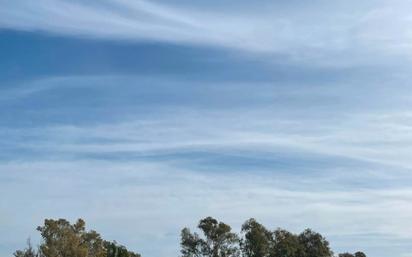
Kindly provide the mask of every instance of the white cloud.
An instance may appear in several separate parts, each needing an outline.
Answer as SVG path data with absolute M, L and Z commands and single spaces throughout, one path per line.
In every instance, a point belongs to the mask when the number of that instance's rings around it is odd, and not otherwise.
M 105 235 L 126 244 L 148 256 L 160 256 L 164 251 L 171 256 L 178 253 L 178 232 L 184 226 L 193 226 L 197 220 L 206 215 L 213 215 L 231 224 L 237 231 L 241 223 L 249 217 L 255 217 L 270 228 L 281 226 L 297 232 L 309 226 L 328 236 L 360 235 L 365 234 L 390 236 L 394 238 L 412 239 L 410 231 L 412 224 L 409 218 L 412 213 L 410 206 L 412 199 L 412 192 L 409 188 L 387 189 L 345 189 L 345 191 L 327 189 L 320 179 L 311 178 L 313 184 L 309 188 L 300 181 L 293 181 L 278 176 L 274 172 L 270 177 L 244 173 L 232 176 L 216 173 L 212 175 L 191 170 L 175 169 L 161 163 L 147 162 L 116 163 L 105 161 L 88 161 L 60 162 L 49 161 L 45 162 L 13 162 L 0 165 L 2 185 L 0 191 L 3 195 L 12 193 L 14 198 L 1 201 L 0 208 L 4 222 L 17 228 L 18 233 L 13 240 L 24 239 L 29 233 L 33 235 L 33 228 L 46 217 L 86 218 L 90 227 L 99 230 Z M 333 245 L 345 244 L 347 241 L 336 241 Z M 31 213 L 28 221 L 26 213 Z
M 242 91 L 247 97 L 240 100 L 244 105 L 221 109 L 191 104 L 176 106 L 164 104 L 143 117 L 130 112 L 128 117 L 108 122 L 41 124 L 36 127 L 0 127 L 2 152 L 0 166 L 0 242 L 17 247 L 42 219 L 48 217 L 85 218 L 90 226 L 148 256 L 169 256 L 177 254 L 179 228 L 188 225 L 194 226 L 197 220 L 206 215 L 212 215 L 227 221 L 236 228 L 247 218 L 255 217 L 269 227 L 282 226 L 297 232 L 309 226 L 332 238 L 332 246 L 368 247 L 373 256 L 406 256 L 412 249 L 404 240 L 412 240 L 412 192 L 408 184 L 411 180 L 412 114 L 410 110 L 409 64 L 402 63 L 399 70 L 377 70 L 368 78 L 357 77 L 327 85 L 315 85 L 304 76 L 300 86 L 240 85 L 218 84 L 209 98 L 230 101 L 228 94 L 239 96 Z M 250 11 L 246 8 L 182 6 L 145 1 L 110 0 L 104 1 L 65 1 L 61 0 L 1 1 L 0 28 L 34 31 L 79 37 L 121 40 L 149 40 L 223 47 L 264 54 L 268 60 L 272 53 L 280 53 L 299 61 L 330 66 L 345 63 L 373 63 L 394 54 L 410 56 L 412 34 L 411 28 L 410 1 L 315 1 L 302 7 L 282 8 L 272 3 Z M 191 159 L 157 160 L 131 158 L 121 161 L 101 160 L 115 155 L 158 156 L 167 153 L 189 153 L 197 151 L 234 156 L 239 159 L 250 157 L 271 160 L 280 152 L 316 161 L 309 163 L 289 163 L 293 168 L 274 167 L 263 175 L 251 167 L 235 168 L 226 163 L 217 164 L 228 171 L 206 173 L 199 166 L 212 165 L 213 159 L 196 166 L 190 164 Z M 0 92 L 0 101 L 7 103 L 20 103 L 63 87 L 93 88 L 102 80 L 107 81 L 105 88 L 111 87 L 120 76 L 85 77 L 45 78 Z M 350 167 L 336 163 L 325 167 L 320 164 L 329 158 L 357 162 L 360 166 Z M 301 164 L 322 175 L 313 177 L 307 174 L 291 174 Z M 376 73 L 393 73 L 383 80 L 370 78 Z M 365 234 L 376 237 L 376 241 L 364 243 Z M 152 83 L 181 83 L 160 78 Z M 14 110 L 11 104 L 10 113 L 18 115 L 23 110 Z M 49 109 L 38 109 L 46 119 Z M 376 63 L 384 66 L 391 58 Z M 134 77 L 125 83 L 145 79 Z M 251 99 L 265 104 L 249 103 Z M 218 91 L 219 85 L 228 91 Z
M 367 57 L 373 59 L 385 53 L 409 53 L 411 49 L 409 28 L 412 20 L 407 12 L 411 3 L 404 1 L 392 1 L 389 5 L 384 1 L 375 1 L 360 4 L 356 1 L 328 3 L 321 1 L 292 8 L 283 8 L 275 3 L 264 5 L 264 9 L 254 8 L 250 11 L 243 5 L 237 9 L 222 5 L 218 8 L 192 5 L 185 7 L 147 1 L 111 0 L 95 2 L 54 0 L 41 0 L 39 1 L 3 1 L 3 7 L 0 11 L 0 27 L 33 31 L 42 31 L 73 36 L 136 40 L 150 40 L 211 45 L 221 46 L 255 52 L 271 52 L 287 54 L 291 57 L 301 60 L 320 60 L 329 64 L 351 62 L 366 62 L 361 59 Z M 327 60 L 333 57 L 333 62 Z
M 194 108 L 190 106 L 160 108 L 143 117 L 135 116 L 115 122 L 101 122 L 72 125 L 62 124 L 0 129 L 1 142 L 9 154 L 18 154 L 0 162 L 0 195 L 13 195 L 0 201 L 0 211 L 5 230 L 10 227 L 17 228 L 4 241 L 8 247 L 23 244 L 26 236 L 35 234 L 33 230 L 45 217 L 85 218 L 91 227 L 101 231 L 106 237 L 118 240 L 147 256 L 169 256 L 178 253 L 178 230 L 185 225 L 194 226 L 197 220 L 207 215 L 212 215 L 230 223 L 236 230 L 246 218 L 255 217 L 269 227 L 281 226 L 297 232 L 306 227 L 312 227 L 329 237 L 335 250 L 347 250 L 347 246 L 368 250 L 375 256 L 385 256 L 396 247 L 395 257 L 409 251 L 407 242 L 398 249 L 400 243 L 412 239 L 410 222 L 412 195 L 408 183 L 411 179 L 410 149 L 412 126 L 410 119 L 412 115 L 406 108 L 381 109 L 365 108 L 354 113 L 336 108 L 332 109 L 334 117 L 317 112 L 316 104 L 311 102 L 314 110 L 295 106 L 291 102 L 288 106 L 253 105 L 249 108 L 231 109 Z M 274 166 L 264 173 L 259 172 L 259 167 L 233 167 L 227 162 L 220 163 L 220 170 L 213 169 L 213 158 L 195 166 L 190 163 L 196 156 L 171 159 L 152 159 L 143 157 L 179 153 L 190 153 L 198 151 L 239 158 L 256 158 L 260 161 L 275 160 L 279 152 L 296 158 L 292 160 L 279 160 L 288 163 L 289 167 Z M 76 78 L 57 78 L 42 80 L 8 91 L 3 99 L 16 102 L 53 92 L 64 87 L 97 86 L 79 82 L 88 77 Z M 355 88 L 342 87 L 330 92 L 313 86 L 300 94 L 312 99 L 327 98 Z M 293 173 L 303 165 L 318 175 Z M 296 93 L 294 88 L 287 88 L 277 94 L 290 96 Z M 114 155 L 133 155 L 120 161 L 109 159 Z M 331 165 L 322 166 L 322 162 L 335 157 Z M 28 213 L 32 214 L 23 223 L 19 223 Z M 357 165 L 341 165 L 354 160 Z M 364 242 L 372 236 L 376 242 Z M 310 162 L 299 163 L 299 157 Z M 92 159 L 91 155 L 104 156 Z
M 60 125 L 47 127 L 22 129 L 2 129 L 1 134 L 16 135 L 9 138 L 13 140 L 22 136 L 35 139 L 13 142 L 14 146 L 40 153 L 47 153 L 51 152 L 67 154 L 73 154 L 134 153 L 139 155 L 208 149 L 216 152 L 234 151 L 245 149 L 269 153 L 287 150 L 329 156 L 334 156 L 396 167 L 401 170 L 412 168 L 412 163 L 410 157 L 412 138 L 412 126 L 409 121 L 412 114 L 408 112 L 367 113 L 341 116 L 341 120 L 299 120 L 298 118 L 273 116 L 270 111 L 256 109 L 243 114 L 235 114 L 229 111 L 204 111 L 183 109 L 174 111 L 173 115 L 163 115 L 159 112 L 154 117 L 125 121 L 119 123 L 77 126 L 71 125 Z

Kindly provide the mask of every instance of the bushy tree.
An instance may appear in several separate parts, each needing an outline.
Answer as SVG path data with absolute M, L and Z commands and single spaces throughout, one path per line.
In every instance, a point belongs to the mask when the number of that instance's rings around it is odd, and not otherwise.
M 128 249 L 124 246 L 120 245 L 115 242 L 104 241 L 104 246 L 106 250 L 107 254 L 106 256 L 109 257 L 141 257 L 140 254 L 127 250 Z
M 254 219 L 249 219 L 242 225 L 240 238 L 235 234 L 231 232 L 231 227 L 211 217 L 207 217 L 199 222 L 198 228 L 202 231 L 203 237 L 196 233 L 191 233 L 188 228 L 184 228 L 181 232 L 181 249 L 182 257 L 236 257 L 241 254 L 244 257 L 333 257 L 333 253 L 329 246 L 329 242 L 320 234 L 309 229 L 304 230 L 301 234 L 295 234 L 283 229 L 278 229 L 271 231 L 266 228 Z M 363 252 L 358 252 L 354 254 L 347 253 L 339 254 L 338 257 L 367 257 Z
M 251 218 L 245 222 L 242 226 L 242 231 L 243 237 L 240 243 L 241 249 L 244 257 L 266 257 L 270 256 L 272 245 L 273 240 L 272 239 L 272 233 L 254 219 Z
M 241 238 L 235 233 L 233 233 L 230 226 L 211 217 L 207 217 L 199 221 L 198 228 L 203 234 L 193 233 L 186 227 L 181 232 L 181 249 L 182 257 L 238 257 L 242 254 L 242 257 L 332 257 L 333 253 L 329 246 L 329 242 L 320 234 L 308 229 L 297 235 L 282 229 L 270 231 L 254 219 L 249 219 L 241 227 Z M 123 246 L 116 243 L 103 240 L 95 230 L 86 231 L 84 220 L 79 219 L 73 224 L 64 219 L 46 219 L 43 226 L 39 226 L 37 230 L 41 233 L 42 241 L 37 251 L 33 249 L 29 239 L 25 249 L 14 252 L 14 257 L 141 257 L 140 254 L 129 251 Z M 341 253 L 337 257 L 367 257 L 362 251 L 354 253 Z
M 231 232 L 231 227 L 225 223 L 219 222 L 215 219 L 211 217 L 207 217 L 199 221 L 198 227 L 202 232 L 205 238 L 201 238 L 197 233 L 192 234 L 188 228 L 184 228 L 181 233 L 181 252 L 183 257 L 231 257 L 238 256 L 239 250 L 237 246 L 239 241 L 238 236 L 234 233 Z
M 333 253 L 329 247 L 329 242 L 320 234 L 309 229 L 307 229 L 300 234 L 299 233 L 298 239 L 300 244 L 303 248 L 303 253 L 302 257 L 332 257 Z
M 355 254 L 347 253 L 342 253 L 337 256 L 340 257 L 367 257 L 365 253 L 361 252 L 357 251 L 359 252 L 353 253 Z
M 359 251 L 355 253 L 354 256 L 357 257 L 367 257 L 365 253 Z
M 203 256 L 202 250 L 202 246 L 201 242 L 202 240 L 196 232 L 192 234 L 188 228 L 184 228 L 181 232 L 181 252 L 183 257 L 199 257 Z
M 100 236 L 96 231 L 85 231 L 85 223 L 81 218 L 73 225 L 65 219 L 54 220 L 52 219 L 46 219 L 43 226 L 39 226 L 37 229 L 42 234 L 43 242 L 40 246 L 41 251 L 45 257 L 106 257 L 106 251 L 103 245 L 103 241 Z
M 339 257 L 355 257 L 353 254 L 349 253 L 342 253 L 337 256 Z
M 270 257 L 299 257 L 303 256 L 304 247 L 299 240 L 298 236 L 286 230 L 280 229 L 278 229 L 273 232 L 273 245 Z
M 23 250 L 19 250 L 14 253 L 14 257 L 140 257 L 139 254 L 129 251 L 124 246 L 119 245 L 115 242 L 104 241 L 98 233 L 94 230 L 86 231 L 85 223 L 82 219 L 78 219 L 75 224 L 70 224 L 70 222 L 64 219 L 52 220 L 54 219 L 46 219 L 43 226 L 40 226 L 36 229 L 41 233 L 42 241 L 37 252 L 34 250 L 29 241 L 28 242 L 28 247 Z

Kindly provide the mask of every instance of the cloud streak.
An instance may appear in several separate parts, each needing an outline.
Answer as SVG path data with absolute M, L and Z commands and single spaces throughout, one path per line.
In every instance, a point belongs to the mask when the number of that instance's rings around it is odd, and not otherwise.
M 357 238 L 356 250 L 365 249 L 376 256 L 383 256 L 391 252 L 399 256 L 410 249 L 407 241 L 411 239 L 409 217 L 412 211 L 409 207 L 412 197 L 409 185 L 412 164 L 409 157 L 412 126 L 402 83 L 387 91 L 385 81 L 380 90 L 368 91 L 373 85 L 363 84 L 371 99 L 366 104 L 353 98 L 359 84 L 335 84 L 334 90 L 328 90 L 329 82 L 315 86 L 315 82 L 307 81 L 308 87 L 302 88 L 298 82 L 286 84 L 264 83 L 197 82 L 197 88 L 190 85 L 194 82 L 163 77 L 150 78 L 119 76 L 83 76 L 46 78 L 3 89 L 1 105 L 17 117 L 26 111 L 28 104 L 37 108 L 30 111 L 30 117 L 48 114 L 46 119 L 31 119 L 29 125 L 4 125 L 0 128 L 1 146 L 4 150 L 0 155 L 1 193 L 13 192 L 13 197 L 3 202 L 0 208 L 4 222 L 17 228 L 12 236 L 5 238 L 8 253 L 19 246 L 19 240 L 32 233 L 33 224 L 39 224 L 43 218 L 63 216 L 72 219 L 82 216 L 95 228 L 110 238 L 114 238 L 125 244 L 134 246 L 148 256 L 163 256 L 177 253 L 178 230 L 205 215 L 213 215 L 229 222 L 237 228 L 247 217 L 255 217 L 271 227 L 282 226 L 297 232 L 308 226 L 325 233 L 335 245 L 335 249 L 347 250 L 347 245 Z M 114 121 L 97 117 L 80 120 L 79 106 L 82 111 L 121 106 L 127 113 Z M 76 124 L 64 119 L 49 123 L 56 108 L 59 116 L 74 115 Z M 17 223 L 25 213 L 32 213 L 32 218 L 21 225 Z M 394 100 L 382 104 L 382 97 L 390 91 Z M 149 241 L 164 245 L 162 249 L 153 248 Z M 366 242 L 372 237 L 381 244 Z M 199 101 L 205 96 L 213 101 Z M 146 106 L 143 111 L 138 106 Z
M 152 162 L 115 163 L 104 161 L 77 161 L 75 162 L 38 162 L 1 164 L 0 169 L 7 172 L 0 173 L 2 181 L 6 181 L 1 188 L 2 195 L 11 190 L 16 193 L 12 206 L 6 198 L 1 204 L 3 222 L 14 225 L 17 229 L 16 238 L 24 238 L 33 228 L 33 224 L 39 224 L 43 218 L 64 216 L 72 220 L 80 216 L 86 218 L 91 226 L 110 238 L 114 238 L 139 250 L 150 256 L 160 256 L 165 253 L 177 252 L 179 228 L 195 223 L 196 219 L 203 217 L 206 213 L 228 221 L 235 227 L 239 227 L 241 222 L 250 217 L 255 217 L 270 227 L 282 226 L 297 232 L 309 225 L 329 236 L 338 236 L 342 239 L 334 243 L 334 247 L 340 249 L 339 244 L 345 245 L 347 240 L 353 243 L 352 239 L 341 240 L 347 235 L 360 237 L 366 234 L 378 236 L 386 235 L 399 240 L 410 239 L 409 227 L 412 225 L 410 221 L 412 193 L 408 188 L 386 189 L 352 189 L 341 190 L 331 189 L 314 177 L 309 183 L 302 180 L 292 182 L 289 178 L 281 177 L 274 173 L 270 176 L 262 176 L 255 174 L 241 174 L 229 177 L 224 174 L 216 174 L 212 176 L 183 169 L 175 169 L 170 166 Z M 31 217 L 25 224 L 20 222 L 26 213 L 32 213 Z M 393 254 L 408 249 L 408 245 L 402 245 Z M 373 253 L 385 249 L 372 247 L 367 250 Z M 361 241 L 351 247 L 364 247 Z M 162 250 L 154 245 L 162 244 Z
M 379 55 L 402 53 L 410 47 L 410 34 L 407 29 L 412 21 L 405 11 L 410 7 L 408 2 L 400 1 L 391 2 L 390 8 L 385 1 L 376 1 L 361 4 L 350 1 L 338 1 L 334 4 L 316 0 L 313 4 L 293 8 L 277 3 L 263 5 L 265 9 L 250 9 L 241 4 L 236 7 L 221 5 L 214 8 L 210 5 L 203 6 L 189 5 L 185 6 L 146 1 L 110 0 L 96 2 L 52 0 L 42 0 L 34 2 L 27 1 L 7 2 L 0 12 L 0 27 L 20 30 L 41 31 L 58 34 L 94 38 L 101 38 L 125 40 L 149 40 L 191 44 L 218 46 L 256 52 L 288 54 L 292 59 L 305 60 L 317 60 L 330 65 L 334 63 L 365 62 L 360 59 L 366 57 L 374 59 Z M 334 62 L 326 61 L 330 56 L 334 56 Z
M 409 121 L 412 115 L 397 96 L 393 110 L 386 110 L 380 106 L 383 101 L 368 101 L 368 105 L 361 105 L 357 107 L 358 101 L 353 99 L 354 92 L 347 91 L 350 89 L 357 90 L 357 85 L 335 86 L 333 91 L 325 91 L 329 85 L 307 88 L 284 87 L 273 84 L 259 84 L 260 92 L 252 92 L 257 84 L 221 84 L 213 83 L 198 84 L 203 90 L 184 85 L 192 82 L 178 81 L 151 80 L 139 77 L 89 77 L 57 78 L 35 82 L 31 86 L 16 87 L 8 91 L 4 91 L 3 100 L 25 103 L 27 98 L 41 105 L 49 94 L 55 97 L 58 91 L 66 92 L 62 97 L 69 93 L 75 96 L 80 91 L 90 90 L 96 104 L 101 97 L 104 106 L 112 101 L 118 106 L 117 98 L 121 99 L 125 109 L 136 108 L 136 98 L 144 99 L 140 106 L 151 106 L 151 100 L 163 95 L 167 96 L 161 105 L 156 104 L 151 108 L 145 108 L 116 122 L 96 122 L 73 125 L 43 125 L 39 128 L 3 129 L 2 133 L 10 138 L 10 145 L 34 152 L 54 152 L 86 154 L 133 153 L 144 155 L 159 152 L 188 151 L 198 149 L 252 149 L 269 152 L 285 148 L 299 151 L 339 157 L 393 166 L 404 169 L 412 168 L 409 156 L 410 148 L 412 125 Z M 87 96 L 84 103 L 76 96 L 76 104 L 88 109 L 89 97 Z M 66 103 L 56 99 L 60 109 L 64 106 L 70 109 L 74 108 L 70 101 Z M 378 99 L 387 93 L 385 88 L 371 94 Z M 123 84 L 122 89 L 132 96 L 129 101 L 124 93 L 113 91 L 119 88 L 118 84 Z M 151 84 L 151 89 L 136 88 L 136 83 Z M 349 107 L 341 108 L 339 101 L 324 101 L 333 98 L 346 102 Z M 401 84 L 397 89 L 399 97 L 403 97 L 404 88 Z M 50 111 L 52 105 L 40 108 L 41 113 Z M 187 92 L 175 94 L 178 87 Z M 227 94 L 233 94 L 237 93 L 228 102 Z M 15 140 L 25 134 L 24 141 Z M 392 97 L 397 95 L 392 86 Z M 310 103 L 310 110 L 304 107 Z M 344 91 L 350 92 L 346 95 L 342 95 Z M 106 86 L 101 87 L 102 80 Z M 214 99 L 212 103 L 206 99 Z M 369 85 L 364 85 L 366 91 Z M 355 113 L 349 115 L 349 110 Z
M 411 169 L 412 119 L 410 88 L 410 3 L 406 1 L 311 1 L 263 1 L 252 8 L 249 3 L 237 1 L 134 1 L 122 0 L 84 1 L 76 0 L 0 1 L 0 45 L 0 81 L 0 196 L 0 255 L 6 255 L 21 247 L 26 236 L 34 234 L 33 228 L 47 217 L 85 218 L 92 228 L 102 232 L 105 238 L 115 239 L 150 257 L 177 255 L 179 228 L 190 225 L 206 215 L 213 215 L 238 228 L 245 219 L 253 217 L 272 228 L 281 226 L 296 232 L 310 226 L 326 235 L 338 252 L 364 250 L 371 256 L 407 256 L 411 251 Z

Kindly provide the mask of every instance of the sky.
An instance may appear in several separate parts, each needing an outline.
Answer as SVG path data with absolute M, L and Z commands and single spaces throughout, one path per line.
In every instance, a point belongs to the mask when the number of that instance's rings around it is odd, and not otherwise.
M 114 240 L 147 257 L 179 256 L 179 232 L 186 225 L 194 230 L 199 219 L 210 215 L 229 224 L 237 233 L 245 219 L 253 217 L 270 229 L 281 227 L 297 233 L 309 227 L 327 237 L 336 253 L 361 250 L 371 257 L 412 257 L 412 100 L 410 71 L 412 67 L 412 0 L 333 1 L 321 0 L 260 1 L 218 0 L 201 1 L 175 0 L 60 0 L 16 1 L 0 0 L 0 165 L 0 256 L 11 256 L 13 251 L 24 247 L 28 236 L 37 244 L 40 239 L 35 229 L 46 218 L 86 219 L 87 228 L 97 230 L 105 239 Z

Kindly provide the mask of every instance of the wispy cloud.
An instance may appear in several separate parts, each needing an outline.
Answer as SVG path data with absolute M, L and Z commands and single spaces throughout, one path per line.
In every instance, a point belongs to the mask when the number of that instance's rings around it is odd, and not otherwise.
M 148 40 L 202 44 L 220 46 L 251 51 L 283 53 L 298 59 L 321 59 L 326 62 L 327 57 L 334 56 L 334 62 L 360 61 L 363 57 L 375 58 L 383 52 L 396 53 L 403 53 L 403 49 L 410 49 L 410 34 L 408 30 L 411 20 L 406 10 L 410 7 L 408 2 L 400 1 L 391 2 L 390 6 L 384 1 L 376 1 L 361 4 L 350 1 L 339 1 L 332 3 L 317 1 L 309 5 L 305 4 L 293 7 L 279 3 L 265 4 L 262 9 L 250 9 L 240 4 L 236 7 L 222 4 L 215 7 L 208 5 L 199 7 L 194 4 L 186 6 L 147 1 L 110 0 L 97 2 L 40 0 L 35 2 L 28 1 L 6 2 L 0 13 L 0 26 L 5 28 L 47 32 L 73 36 L 136 40 Z M 350 53 L 351 58 L 346 57 Z
M 0 100 L 0 242 L 0 254 L 8 254 L 22 245 L 26 236 L 46 217 L 84 218 L 107 238 L 115 239 L 148 256 L 169 256 L 177 253 L 179 230 L 206 215 L 216 216 L 237 227 L 247 218 L 254 217 L 270 227 L 282 226 L 297 232 L 308 226 L 325 234 L 338 252 L 364 250 L 371 256 L 406 256 L 411 250 L 411 168 L 412 120 L 410 88 L 410 1 L 263 1 L 258 5 L 237 1 L 136 1 L 120 0 L 86 1 L 43 0 L 35 1 L 0 1 L 0 29 L 28 31 L 32 33 L 0 32 L 4 58 L 0 58 L 1 71 Z
M 383 109 L 381 100 L 377 101 L 369 100 L 366 106 L 360 104 L 353 98 L 358 90 L 357 85 L 335 86 L 333 91 L 326 92 L 328 85 L 297 90 L 294 86 L 285 87 L 274 84 L 222 84 L 214 83 L 201 85 L 202 91 L 184 85 L 191 82 L 178 81 L 150 80 L 139 77 L 76 77 L 72 78 L 56 78 L 35 82 L 28 86 L 12 89 L 2 95 L 11 101 L 24 103 L 26 98 L 31 96 L 31 101 L 43 102 L 43 98 L 50 94 L 56 97 L 56 92 L 76 92 L 88 89 L 99 90 L 97 94 L 92 94 L 95 102 L 94 109 L 101 98 L 105 106 L 111 100 L 118 106 L 116 98 L 122 99 L 125 109 L 136 108 L 136 97 L 145 98 L 143 105 L 152 106 L 150 98 L 155 98 L 160 95 L 170 95 L 167 99 L 142 113 L 139 111 L 116 122 L 92 122 L 76 125 L 50 125 L 37 128 L 3 129 L 2 134 L 9 134 L 10 145 L 34 152 L 51 152 L 87 154 L 120 153 L 137 153 L 142 155 L 151 153 L 201 149 L 253 149 L 262 152 L 270 152 L 285 148 L 298 151 L 339 157 L 394 166 L 404 169 L 412 168 L 409 156 L 412 126 L 410 119 L 412 115 L 402 102 L 408 102 L 408 96 L 402 101 L 404 86 L 391 87 L 394 100 L 392 110 Z M 385 88 L 369 94 L 378 99 L 387 93 Z M 144 81 L 150 81 L 151 89 L 136 88 L 136 83 L 148 83 Z M 57 101 L 59 107 L 76 108 L 69 102 Z M 215 107 L 208 101 L 201 99 L 206 96 L 213 99 Z M 220 101 L 231 107 L 222 111 Z M 339 100 L 347 103 L 347 107 L 341 109 Z M 229 101 L 225 94 L 233 94 L 237 93 Z M 131 97 L 129 101 L 121 91 L 127 92 Z M 255 92 L 251 90 L 259 85 L 260 90 Z M 303 107 L 310 102 L 310 110 Z M 23 135 L 25 140 L 15 141 Z M 81 104 L 86 110 L 91 106 Z M 246 93 L 249 97 L 253 96 L 253 101 L 248 100 Z M 324 100 L 335 99 L 339 101 L 332 102 Z M 192 95 L 190 100 L 183 95 Z M 88 95 L 84 103 L 90 102 Z M 51 110 L 47 106 L 42 112 Z M 118 83 L 123 84 L 120 92 Z M 365 90 L 371 87 L 365 84 Z M 104 83 L 104 89 L 99 83 Z M 79 105 L 79 98 L 75 98 Z M 170 87 L 171 83 L 177 86 Z
M 1 193 L 13 192 L 13 197 L 1 202 L 2 220 L 10 226 L 17 226 L 13 236 L 4 239 L 8 246 L 18 246 L 18 240 L 33 232 L 32 227 L 46 217 L 86 218 L 92 226 L 110 237 L 132 246 L 150 256 L 161 256 L 177 252 L 179 228 L 194 222 L 205 215 L 213 215 L 226 220 L 236 227 L 248 217 L 255 217 L 271 227 L 281 226 L 298 231 L 309 225 L 334 239 L 335 249 L 347 250 L 347 246 L 355 237 L 360 245 L 351 245 L 380 256 L 393 250 L 394 241 L 405 242 L 411 238 L 409 217 L 412 211 L 409 207 L 412 198 L 409 186 L 411 168 L 410 149 L 412 126 L 403 84 L 389 88 L 384 82 L 379 90 L 368 91 L 374 85 L 362 84 L 371 97 L 366 104 L 355 98 L 359 84 L 335 84 L 334 90 L 328 90 L 329 82 L 315 86 L 309 81 L 306 89 L 294 84 L 259 83 L 197 82 L 198 88 L 189 86 L 193 82 L 162 77 L 154 78 L 126 76 L 68 76 L 36 80 L 4 89 L 0 104 L 17 117 L 24 117 L 28 100 L 31 107 L 28 126 L 24 121 L 20 126 L 9 124 L 0 127 L 0 147 L 4 150 L 0 155 Z M 77 122 L 68 122 L 67 117 L 56 122 L 31 117 L 55 112 L 59 116 L 72 115 Z M 119 120 L 107 119 L 110 107 L 126 109 L 126 116 L 117 115 Z M 89 115 L 83 120 L 79 118 L 84 112 L 93 112 L 94 108 L 105 108 L 104 119 Z M 401 243 L 398 255 L 409 250 L 407 243 Z M 31 219 L 22 224 L 17 223 L 27 213 L 31 213 Z M 165 246 L 160 251 L 147 242 L 156 242 Z M 385 103 L 380 99 L 389 92 L 393 98 Z M 371 237 L 387 246 L 366 242 Z M 151 102 L 165 94 L 169 96 L 160 102 Z M 214 101 L 200 101 L 205 95 Z M 146 106 L 143 111 L 135 106 Z
M 86 218 L 89 224 L 109 238 L 114 238 L 150 256 L 160 256 L 164 253 L 177 252 L 179 230 L 184 226 L 192 224 L 205 215 L 212 215 L 227 221 L 237 229 L 246 218 L 255 217 L 268 226 L 273 228 L 281 226 L 297 232 L 309 226 L 321 231 L 327 236 L 339 236 L 343 238 L 347 235 L 358 237 L 365 234 L 390 236 L 399 240 L 410 239 L 409 229 L 412 225 L 409 218 L 412 211 L 409 207 L 412 200 L 412 193 L 408 188 L 388 189 L 350 189 L 340 190 L 332 189 L 316 178 L 312 178 L 310 183 L 278 176 L 275 172 L 269 176 L 246 173 L 228 177 L 224 174 L 208 175 L 153 162 L 116 163 L 104 161 L 48 162 L 15 163 L 1 164 L 0 169 L 7 172 L 0 173 L 2 182 L 1 193 L 15 192 L 13 199 L 1 201 L 3 222 L 17 227 L 18 234 L 12 238 L 23 238 L 33 231 L 33 224 L 39 224 L 44 217 L 64 217 L 74 219 L 80 216 Z M 376 252 L 360 241 L 351 246 Z M 353 240 L 348 238 L 334 243 L 334 247 L 340 249 L 339 244 L 346 245 L 348 240 L 353 244 Z M 29 221 L 21 223 L 27 213 L 31 213 Z M 395 251 L 402 252 L 408 245 L 402 245 Z M 162 243 L 162 250 L 155 246 Z M 8 241 L 10 236 L 1 239 Z

